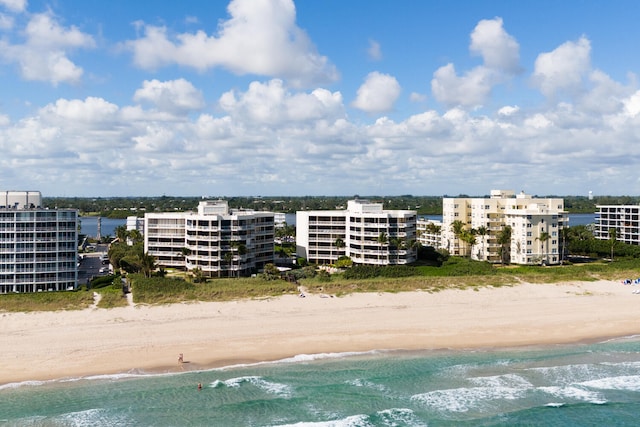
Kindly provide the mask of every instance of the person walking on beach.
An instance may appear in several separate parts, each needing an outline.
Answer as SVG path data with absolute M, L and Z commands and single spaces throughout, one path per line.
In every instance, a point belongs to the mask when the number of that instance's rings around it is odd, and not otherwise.
M 178 359 L 178 361 L 181 365 L 184 362 L 183 353 L 180 353 Z

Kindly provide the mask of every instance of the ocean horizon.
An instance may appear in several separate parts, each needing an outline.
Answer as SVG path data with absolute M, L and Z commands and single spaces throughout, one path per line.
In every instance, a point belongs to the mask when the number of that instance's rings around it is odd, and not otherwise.
M 519 425 L 588 426 L 637 426 L 637 414 L 640 407 L 640 339 L 634 336 L 597 343 L 502 349 L 488 349 L 413 351 L 375 351 L 360 353 L 301 355 L 285 360 L 196 371 L 155 373 L 133 372 L 44 381 L 30 381 L 0 385 L 0 426 L 254 426 L 270 427 L 301 426 L 325 427 L 394 426 L 506 426 Z

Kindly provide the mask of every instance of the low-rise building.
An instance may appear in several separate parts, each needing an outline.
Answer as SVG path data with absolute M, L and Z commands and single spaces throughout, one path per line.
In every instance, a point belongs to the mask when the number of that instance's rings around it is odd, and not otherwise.
M 78 269 L 77 265 L 78 253 L 78 214 L 76 209 L 47 209 L 42 207 L 40 191 L 0 191 L 0 294 L 72 290 L 77 289 Z
M 348 256 L 355 264 L 372 265 L 391 265 L 412 263 L 416 258 L 416 212 L 409 210 L 385 210 L 382 203 L 371 202 L 367 200 L 348 200 L 347 210 L 309 211 L 297 211 L 296 216 L 296 234 L 297 256 L 305 258 L 311 264 L 333 264 L 342 256 Z

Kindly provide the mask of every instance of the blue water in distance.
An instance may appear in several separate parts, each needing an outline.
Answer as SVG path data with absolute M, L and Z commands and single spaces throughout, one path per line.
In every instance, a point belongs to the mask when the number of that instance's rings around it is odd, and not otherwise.
M 140 372 L 42 382 L 0 385 L 0 425 L 15 426 L 329 426 L 534 426 L 637 426 L 640 407 L 640 341 L 630 338 L 600 343 L 505 350 L 490 350 L 402 352 L 398 351 L 302 356 L 278 362 L 190 372 L 145 374 Z
M 80 233 L 95 238 L 97 234 L 97 223 L 98 217 L 92 216 L 79 216 L 80 228 Z M 101 217 L 101 236 L 115 236 L 115 228 L 122 225 L 126 225 L 126 219 L 116 219 Z

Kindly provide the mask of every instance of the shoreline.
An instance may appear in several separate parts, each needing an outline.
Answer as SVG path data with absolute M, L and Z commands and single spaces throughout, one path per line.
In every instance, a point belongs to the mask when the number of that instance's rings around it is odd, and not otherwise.
M 142 372 L 146 375 L 215 369 L 261 362 L 276 362 L 305 355 L 363 353 L 374 351 L 421 351 L 425 350 L 466 351 L 475 350 L 488 351 L 511 348 L 600 342 L 605 340 L 631 338 L 640 334 L 640 326 L 636 319 L 640 294 L 631 294 L 635 287 L 611 281 L 546 284 L 520 284 L 509 287 L 474 290 L 447 290 L 435 293 L 417 291 L 397 294 L 377 293 L 352 294 L 337 298 L 325 298 L 311 293 L 304 298 L 289 295 L 273 298 L 227 302 L 182 303 L 162 306 L 133 306 L 109 309 L 92 308 L 78 311 L 22 313 L 0 313 L 0 347 L 4 350 L 5 368 L 0 371 L 0 385 L 30 381 L 40 381 Z M 186 363 L 180 365 L 177 358 L 181 352 Z

